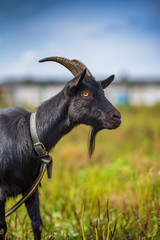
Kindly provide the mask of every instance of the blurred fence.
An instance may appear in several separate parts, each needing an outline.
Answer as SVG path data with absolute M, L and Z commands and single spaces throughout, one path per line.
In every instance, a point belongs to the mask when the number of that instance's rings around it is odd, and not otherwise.
M 62 90 L 65 84 L 64 82 L 59 82 L 49 81 L 51 82 L 43 81 L 28 81 L 14 82 L 10 81 L 12 82 L 7 82 L 0 85 L 0 101 L 5 105 L 15 105 L 19 106 L 24 104 L 36 106 L 42 102 L 57 94 L 58 92 Z M 136 106 L 140 105 L 144 105 L 151 106 L 157 103 L 160 103 L 160 81 L 152 81 L 144 82 L 140 81 L 132 82 L 126 82 L 120 81 L 122 82 L 118 82 L 111 84 L 106 90 L 105 88 L 105 93 L 108 99 L 115 105 L 121 105 L 126 104 Z

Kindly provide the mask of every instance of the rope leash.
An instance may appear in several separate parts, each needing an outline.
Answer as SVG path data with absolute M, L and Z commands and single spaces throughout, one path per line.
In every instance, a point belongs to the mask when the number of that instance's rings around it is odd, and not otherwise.
M 40 170 L 40 172 L 37 178 L 33 184 L 30 191 L 19 201 L 10 209 L 5 213 L 5 217 L 8 217 L 10 215 L 20 207 L 26 200 L 32 196 L 40 182 L 45 172 L 46 168 L 46 164 L 44 164 L 42 163 Z
M 42 162 L 41 164 L 40 171 L 37 178 L 36 179 L 32 185 L 30 191 L 21 199 L 10 209 L 5 213 L 5 217 L 7 217 L 10 215 L 20 207 L 25 201 L 31 197 L 37 188 L 39 184 L 42 179 L 46 169 L 47 169 L 48 178 L 51 178 L 52 172 L 52 158 L 49 152 L 47 151 L 46 150 L 43 144 L 44 143 L 41 143 L 38 137 L 36 127 L 36 113 L 32 113 L 30 119 L 30 128 L 32 139 L 34 144 L 33 146 L 35 150 L 40 158 Z

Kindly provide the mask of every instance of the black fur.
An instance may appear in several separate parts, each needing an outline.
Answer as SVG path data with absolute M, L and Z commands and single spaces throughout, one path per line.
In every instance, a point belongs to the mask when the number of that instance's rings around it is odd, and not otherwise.
M 120 114 L 105 97 L 102 86 L 107 86 L 111 81 L 111 77 L 101 83 L 94 80 L 92 76 L 86 76 L 84 71 L 65 85 L 63 90 L 57 95 L 40 105 L 37 110 L 37 120 L 36 122 L 37 130 L 40 141 L 44 144 L 48 151 L 55 146 L 58 141 L 66 134 L 79 124 L 91 125 L 92 129 L 90 140 L 89 155 L 93 153 L 95 142 L 95 137 L 98 131 L 102 129 L 112 129 L 117 128 L 120 124 Z M 40 167 L 40 160 L 33 148 L 29 123 L 31 112 L 24 109 L 15 108 L 13 109 L 0 109 L 0 240 L 4 240 L 4 236 L 6 232 L 6 225 L 4 212 L 6 199 L 10 197 L 14 197 L 20 194 L 24 194 L 28 192 L 33 182 L 37 177 Z M 35 240 L 39 240 L 41 237 L 42 223 L 39 208 L 39 204 L 38 189 L 26 203 L 27 210 L 31 219 Z

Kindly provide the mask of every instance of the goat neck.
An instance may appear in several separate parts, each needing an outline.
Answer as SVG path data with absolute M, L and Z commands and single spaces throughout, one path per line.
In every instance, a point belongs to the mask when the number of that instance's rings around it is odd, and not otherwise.
M 41 142 L 43 143 L 48 151 L 53 147 L 55 146 L 58 141 L 74 127 L 72 123 L 69 121 L 68 114 L 69 97 L 65 97 L 64 91 L 61 91 L 60 93 L 48 100 L 38 107 L 37 112 L 36 127 L 37 125 L 37 132 Z

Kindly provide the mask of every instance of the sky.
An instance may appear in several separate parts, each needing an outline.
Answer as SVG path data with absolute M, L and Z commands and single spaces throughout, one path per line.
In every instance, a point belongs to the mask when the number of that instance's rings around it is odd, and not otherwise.
M 111 1 L 105 0 L 73 0 L 33 0 L 22 1 L 20 0 L 0 0 L 0 81 L 5 81 L 10 77 L 18 78 L 26 76 L 38 79 L 57 78 L 61 77 L 72 78 L 72 74 L 61 65 L 52 62 L 38 63 L 39 59 L 50 56 L 59 56 L 71 59 L 78 59 L 85 63 L 89 69 L 96 78 L 102 77 L 108 77 L 109 74 L 116 74 L 117 78 L 123 77 L 149 79 L 160 78 L 160 4 L 159 0 L 115 0 Z

